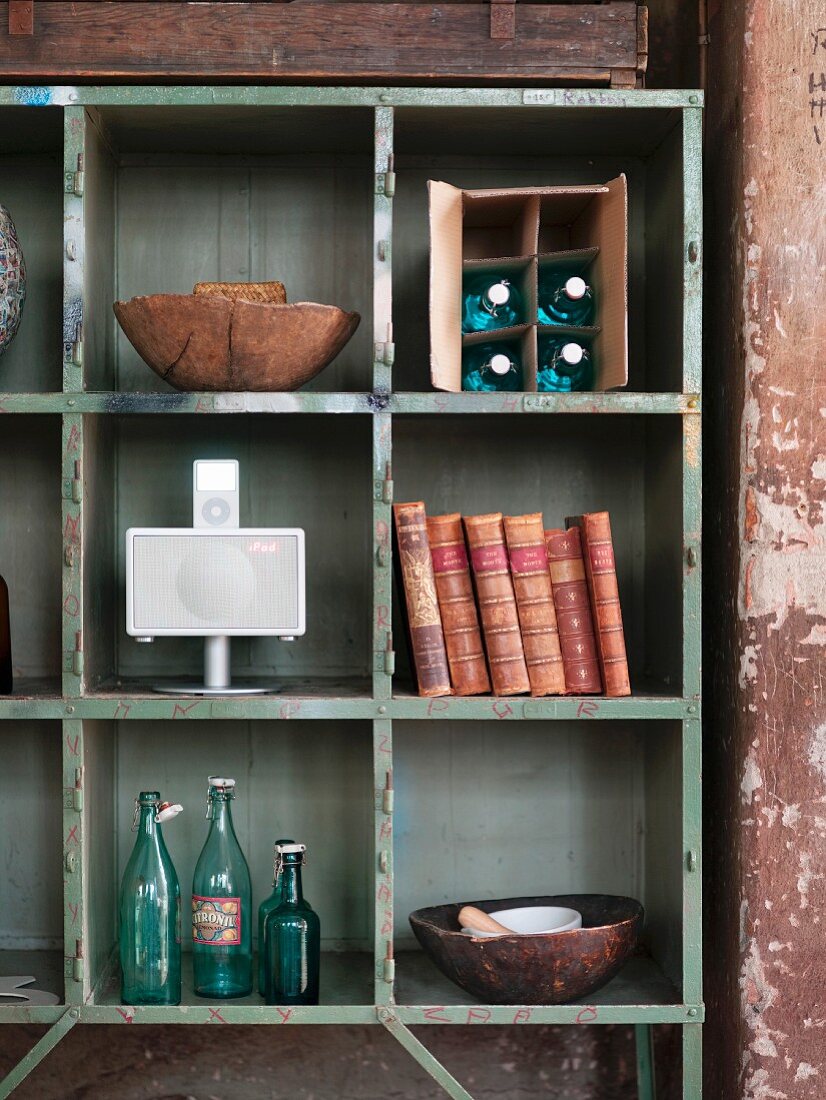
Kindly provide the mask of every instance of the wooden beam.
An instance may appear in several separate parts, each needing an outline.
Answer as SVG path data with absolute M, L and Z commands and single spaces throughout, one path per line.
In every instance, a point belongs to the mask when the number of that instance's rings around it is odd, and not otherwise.
M 635 74 L 639 49 L 637 7 L 633 2 L 561 5 L 521 4 L 512 37 L 491 39 L 491 5 L 487 3 L 294 3 L 287 6 L 270 2 L 189 4 L 107 0 L 37 0 L 37 32 L 33 37 L 8 39 L 0 59 L 0 76 L 7 80 L 103 81 L 113 79 L 196 79 L 277 82 L 387 81 L 398 84 L 430 80 L 488 82 L 536 81 L 544 83 L 570 81 L 609 82 L 611 71 Z

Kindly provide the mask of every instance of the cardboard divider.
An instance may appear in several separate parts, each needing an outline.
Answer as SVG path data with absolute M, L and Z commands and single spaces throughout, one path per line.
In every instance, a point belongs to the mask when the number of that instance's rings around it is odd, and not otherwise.
M 440 181 L 429 181 L 431 249 L 430 278 L 431 382 L 436 389 L 458 392 L 462 389 L 462 273 L 476 260 L 481 266 L 504 263 L 506 258 L 518 265 L 532 259 L 533 285 L 529 290 L 530 322 L 536 321 L 536 279 L 540 264 L 558 262 L 550 253 L 580 257 L 594 283 L 596 314 L 592 347 L 595 364 L 595 390 L 606 390 L 628 384 L 627 268 L 627 184 L 623 174 L 603 185 L 465 191 Z M 533 380 L 535 388 L 536 332 L 533 336 Z
M 462 302 L 464 302 L 466 280 L 476 274 L 489 272 L 497 278 L 504 276 L 508 277 L 522 297 L 524 315 L 520 323 L 529 324 L 535 321 L 537 314 L 537 275 L 536 271 L 537 257 L 529 255 L 517 257 L 502 257 L 491 259 L 476 259 L 463 261 L 463 289 Z
M 536 392 L 537 357 L 536 325 L 520 325 L 505 329 L 471 334 L 462 337 L 462 350 L 484 344 L 518 344 L 521 359 L 523 386 L 522 392 Z

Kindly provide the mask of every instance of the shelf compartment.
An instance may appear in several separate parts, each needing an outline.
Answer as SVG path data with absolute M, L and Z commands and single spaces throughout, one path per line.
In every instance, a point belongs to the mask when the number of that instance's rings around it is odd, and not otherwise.
M 64 920 L 63 871 L 61 863 L 62 831 L 61 724 L 54 721 L 14 721 L 0 724 L 0 749 L 3 759 L 3 783 L 0 792 L 0 857 L 9 890 L 0 923 L 0 973 L 7 975 L 33 975 L 36 980 L 33 987 L 56 994 L 64 1002 Z M 41 1012 L 40 1007 L 28 1008 L 25 1002 L 0 999 L 0 1019 L 18 1019 L 30 1011 Z
M 628 392 L 683 392 L 699 385 L 698 348 L 684 351 L 683 308 L 687 246 L 693 215 L 686 217 L 687 172 L 683 113 L 669 108 L 623 111 L 512 108 L 462 105 L 439 110 L 402 106 L 396 107 L 394 144 L 396 177 L 393 252 L 395 357 L 394 389 L 429 391 L 429 330 L 420 321 L 428 312 L 429 238 L 427 180 L 440 180 L 464 189 L 603 184 L 624 172 L 628 179 L 628 321 L 629 367 Z
M 58 416 L 4 417 L 0 448 L 0 515 L 5 520 L 0 526 L 0 570 L 9 588 L 14 694 L 5 700 L 43 693 L 58 688 L 61 670 L 61 587 L 60 472 L 61 424 Z
M 232 774 L 239 784 L 232 814 L 239 841 L 249 863 L 253 887 L 253 928 L 257 930 L 257 906 L 271 891 L 274 840 L 289 835 L 308 845 L 308 865 L 304 878 L 305 894 L 321 919 L 323 955 L 330 975 L 322 971 L 322 1005 L 372 1003 L 372 836 L 373 802 L 371 726 L 366 722 L 357 727 L 324 722 L 279 724 L 218 721 L 199 725 L 194 743 L 191 725 L 185 737 L 174 720 L 160 721 L 83 721 L 86 756 L 86 812 L 99 814 L 98 826 L 91 831 L 98 841 L 84 876 L 91 930 L 87 947 L 88 993 L 99 1006 L 119 1004 L 119 976 L 113 962 L 117 946 L 117 901 L 122 875 L 136 838 L 131 830 L 134 798 L 139 790 L 158 789 L 164 799 L 181 802 L 185 812 L 163 832 L 180 881 L 183 911 L 187 915 L 193 872 L 208 830 L 204 815 L 208 774 Z M 189 926 L 183 918 L 184 972 L 190 973 Z M 183 1004 L 208 1004 L 191 993 L 191 980 Z M 263 1005 L 258 995 L 238 1004 Z
M 409 1024 L 438 1023 L 459 1024 L 576 1023 L 685 1022 L 688 1018 L 687 1007 L 682 1003 L 676 987 L 652 959 L 644 955 L 631 956 L 615 978 L 587 998 L 559 1006 L 485 1005 L 472 998 L 443 975 L 421 951 L 401 951 L 397 956 L 396 1011 L 402 1022 Z
M 424 500 L 429 515 L 458 511 L 468 515 L 500 511 L 513 516 L 542 510 L 546 528 L 564 527 L 565 517 L 605 509 L 610 511 L 632 691 L 678 697 L 683 691 L 682 608 L 684 570 L 682 494 L 682 418 L 633 415 L 622 417 L 569 416 L 554 421 L 552 431 L 546 419 L 502 415 L 470 417 L 405 417 L 394 421 L 394 494 L 397 501 Z M 393 693 L 410 692 L 409 658 L 406 645 L 400 642 Z M 582 696 L 599 704 L 610 702 L 601 696 Z M 394 603 L 394 623 L 400 610 L 396 591 Z
M 371 953 L 364 951 L 335 952 L 322 950 L 319 1006 L 281 1006 L 268 1006 L 256 991 L 250 996 L 225 1000 L 200 997 L 194 993 L 191 954 L 186 952 L 182 960 L 182 994 L 180 1006 L 126 1006 L 120 999 L 120 976 L 117 966 L 112 966 L 92 994 L 89 1005 L 99 1009 L 108 1008 L 123 1019 L 135 1016 L 135 1022 L 171 1022 L 192 1023 L 216 1022 L 245 1023 L 328 1022 L 324 1018 L 330 1009 L 372 1005 L 373 958 Z M 256 974 L 258 962 L 256 956 L 252 965 Z M 237 1009 L 246 1010 L 239 1017 Z M 192 1009 L 202 1009 L 201 1014 Z M 340 1022 L 332 1018 L 329 1022 Z
M 692 845 L 682 826 L 684 791 L 680 768 L 686 752 L 697 749 L 681 722 L 521 722 L 509 725 L 505 736 L 499 722 L 394 722 L 394 827 L 396 998 L 399 1004 L 466 1004 L 474 999 L 442 977 L 421 951 L 407 951 L 416 945 L 407 914 L 424 906 L 473 900 L 551 894 L 606 893 L 638 898 L 646 912 L 640 947 L 653 961 L 638 991 L 641 1004 L 680 1004 L 683 981 L 684 894 L 700 884 L 687 868 L 684 851 Z M 653 1001 L 652 976 L 658 973 L 674 988 Z M 421 1002 L 405 991 L 405 959 L 413 960 L 412 986 Z M 452 1001 L 426 988 L 442 981 L 455 992 Z M 628 986 L 609 1003 L 625 1003 Z
M 27 291 L 18 334 L 0 359 L 0 390 L 15 392 L 59 390 L 61 386 L 62 310 L 63 137 L 62 110 L 50 108 L 2 107 L 0 113 L 0 194 L 15 224 L 26 264 Z
M 208 417 L 89 417 L 84 417 L 84 530 L 87 583 L 84 596 L 85 691 L 110 690 L 114 680 L 143 682 L 143 692 L 150 695 L 152 682 L 171 677 L 200 679 L 203 667 L 203 638 L 159 638 L 151 645 L 140 645 L 125 634 L 124 532 L 130 527 L 191 525 L 192 463 L 196 458 L 223 457 L 240 459 L 242 526 L 297 526 L 306 530 L 307 576 L 307 633 L 288 645 L 270 637 L 233 639 L 232 676 L 287 683 L 301 681 L 333 685 L 363 680 L 370 673 L 370 563 L 371 467 L 370 418 L 286 417 L 277 421 L 259 415 L 222 420 L 219 434 Z
M 84 389 L 167 393 L 173 389 L 143 362 L 116 324 L 112 311 L 113 300 L 158 293 L 190 294 L 196 281 L 281 281 L 285 284 L 288 302 L 313 301 L 358 311 L 362 320 L 355 335 L 332 364 L 306 386 L 309 391 L 357 391 L 372 388 L 372 299 L 373 111 L 349 107 L 215 107 L 171 106 L 71 108 L 83 120 L 86 178 L 83 212 L 86 240 L 84 291 Z

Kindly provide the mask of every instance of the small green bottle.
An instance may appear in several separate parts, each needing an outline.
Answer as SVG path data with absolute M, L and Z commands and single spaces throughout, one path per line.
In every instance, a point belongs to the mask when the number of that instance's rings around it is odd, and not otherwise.
M 521 294 L 508 278 L 496 278 L 495 273 L 488 272 L 465 279 L 463 289 L 462 332 L 467 334 L 504 328 L 522 323 L 524 319 Z
M 122 879 L 119 904 L 119 948 L 122 978 L 121 999 L 124 1005 L 179 1005 L 181 998 L 181 922 L 179 881 L 164 842 L 160 825 L 180 813 L 182 806 L 161 803 L 159 792 L 141 792 L 135 801 L 134 829 L 138 835 Z
M 202 997 L 228 998 L 246 996 L 253 990 L 252 946 L 252 899 L 249 869 L 234 830 L 230 805 L 235 796 L 235 779 L 209 776 L 207 819 L 211 822 L 209 832 L 195 869 L 192 892 L 192 928 L 194 991 Z
M 266 916 L 279 905 L 282 897 L 282 891 L 283 875 L 280 883 L 276 881 L 274 868 L 273 887 L 271 895 L 261 902 L 258 912 L 258 987 L 261 995 L 265 997 L 266 981 L 266 955 L 264 943 L 264 932 Z M 273 852 L 276 853 L 279 846 L 290 845 L 295 842 L 290 838 L 282 838 L 276 841 Z
M 575 326 L 586 326 L 593 324 L 594 310 L 593 288 L 579 275 L 569 275 L 555 271 L 540 272 L 538 291 L 538 320 L 541 324 Z
M 593 389 L 594 381 L 594 366 L 591 354 L 587 347 L 563 337 L 547 336 L 540 336 L 538 347 L 537 392 L 564 392 L 589 391 Z
M 317 915 L 303 897 L 301 869 L 305 862 L 306 845 L 300 844 L 276 845 L 275 878 L 277 883 L 281 880 L 282 902 L 266 916 L 264 938 L 267 966 L 265 978 L 265 998 L 268 1005 L 318 1005 L 319 995 L 320 946 L 320 923 Z
M 462 354 L 462 389 L 466 391 L 485 392 L 511 392 L 523 390 L 522 371 L 519 351 L 516 345 L 509 343 L 483 343 L 464 348 Z

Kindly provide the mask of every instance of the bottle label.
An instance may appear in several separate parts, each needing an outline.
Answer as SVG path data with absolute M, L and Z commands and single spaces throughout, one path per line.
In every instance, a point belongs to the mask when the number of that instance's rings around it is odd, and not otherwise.
M 194 943 L 221 946 L 241 944 L 241 897 L 227 898 L 215 898 L 192 895 L 192 937 Z

